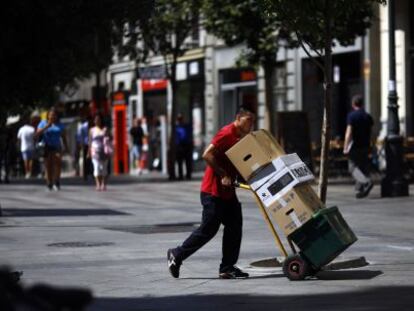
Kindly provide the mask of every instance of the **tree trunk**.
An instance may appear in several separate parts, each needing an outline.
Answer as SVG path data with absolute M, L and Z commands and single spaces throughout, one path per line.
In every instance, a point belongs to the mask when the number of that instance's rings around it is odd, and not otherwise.
M 266 112 L 268 115 L 268 126 L 269 126 L 268 130 L 273 134 L 275 134 L 275 113 L 273 110 L 273 76 L 275 68 L 274 67 L 274 63 L 272 62 L 264 62 L 263 66 L 265 79 L 265 102 Z
M 325 0 L 327 4 L 325 18 L 327 27 L 325 37 L 325 46 L 324 50 L 325 54 L 324 71 L 324 111 L 321 142 L 321 157 L 319 183 L 318 194 L 322 202 L 326 203 L 328 176 L 328 169 L 329 153 L 331 133 L 331 117 L 332 95 L 332 44 L 331 21 L 329 14 L 330 10 L 329 0 Z
M 94 41 L 94 47 L 93 45 L 94 50 L 94 54 L 96 62 L 95 73 L 96 82 L 94 98 L 97 112 L 99 113 L 103 112 L 101 110 L 101 78 L 100 74 L 101 72 L 99 66 L 99 37 L 98 32 L 99 31 L 95 30 Z
M 170 180 L 175 180 L 176 178 L 175 170 L 176 154 L 176 127 L 177 107 L 176 100 L 177 102 L 176 89 L 177 89 L 176 72 L 177 61 L 175 57 L 171 66 L 171 73 L 170 78 L 172 97 L 172 104 L 170 120 L 168 120 L 170 123 L 171 132 L 169 136 L 170 138 L 169 142 L 169 146 L 167 154 L 168 159 L 167 160 L 167 166 L 168 175 Z
M 102 112 L 101 101 L 101 84 L 100 73 L 98 69 L 95 73 L 96 78 L 95 93 L 95 99 L 94 97 L 96 108 L 98 113 L 100 113 Z

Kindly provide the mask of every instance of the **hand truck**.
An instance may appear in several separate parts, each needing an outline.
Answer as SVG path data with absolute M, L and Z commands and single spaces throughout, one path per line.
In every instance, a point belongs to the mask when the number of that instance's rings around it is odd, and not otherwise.
M 255 197 L 258 206 L 268 227 L 272 234 L 280 253 L 286 258 L 283 262 L 283 273 L 288 279 L 293 281 L 302 280 L 308 277 L 316 275 L 322 267 L 330 262 L 334 259 L 348 247 L 358 239 L 356 237 L 344 220 L 336 207 L 325 208 L 314 214 L 312 218 L 288 236 L 287 240 L 291 250 L 290 256 L 284 246 L 262 202 L 255 192 L 246 184 L 236 183 L 234 187 L 252 191 Z M 299 248 L 299 252 L 296 248 L 295 244 Z

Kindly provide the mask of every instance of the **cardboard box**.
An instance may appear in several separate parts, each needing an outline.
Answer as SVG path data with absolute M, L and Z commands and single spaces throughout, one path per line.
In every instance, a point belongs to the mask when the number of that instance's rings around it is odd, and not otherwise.
M 311 219 L 313 214 L 325 206 L 310 185 L 305 183 L 306 184 L 300 184 L 289 191 L 279 200 L 270 205 L 267 209 L 269 216 L 273 218 L 278 226 L 284 233 L 287 236 Z
M 225 153 L 227 156 L 241 175 L 246 181 L 260 168 L 269 163 L 274 159 L 284 154 L 285 154 L 284 150 L 270 133 L 265 130 L 258 130 L 247 135 Z
M 270 163 L 262 167 L 254 173 L 248 181 L 248 183 L 253 191 L 255 191 L 264 185 L 268 181 L 284 169 L 288 168 L 290 172 L 299 183 L 307 182 L 313 180 L 314 178 L 313 174 L 307 166 L 299 157 L 296 153 L 292 153 L 294 154 L 283 155 L 274 160 Z
M 311 180 L 313 176 L 311 172 L 296 154 L 286 155 L 283 149 L 271 134 L 265 130 L 258 130 L 247 135 L 225 153 L 242 176 L 250 185 L 268 211 L 270 216 L 273 217 L 286 236 L 293 232 L 303 224 L 310 220 L 313 214 L 321 208 L 323 208 L 323 204 L 309 184 L 304 182 Z
M 272 166 L 276 168 L 274 173 L 252 183 L 250 186 L 256 193 L 264 206 L 268 207 L 275 202 L 281 199 L 286 193 L 299 184 L 303 184 L 303 183 L 314 179 L 312 172 L 307 168 L 306 164 L 300 161 L 293 163 L 288 166 L 282 160 L 282 156 L 272 162 L 277 164 Z M 261 187 L 254 188 L 259 185 Z M 270 178 L 267 181 L 266 178 Z

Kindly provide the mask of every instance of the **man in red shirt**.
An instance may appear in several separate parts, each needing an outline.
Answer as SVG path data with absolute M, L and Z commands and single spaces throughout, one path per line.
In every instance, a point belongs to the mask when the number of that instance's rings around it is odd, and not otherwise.
M 199 227 L 185 240 L 181 246 L 168 250 L 167 255 L 169 271 L 174 278 L 178 278 L 181 264 L 186 259 L 194 253 L 214 237 L 218 231 L 221 224 L 224 225 L 222 253 L 223 252 L 222 260 L 219 270 L 219 277 L 223 279 L 242 278 L 250 276 L 235 266 L 239 255 L 242 233 L 242 216 L 241 205 L 237 198 L 233 183 L 237 175 L 237 171 L 226 156 L 225 152 L 251 131 L 253 126 L 255 116 L 253 112 L 245 108 L 240 108 L 236 116 L 235 121 L 223 127 L 213 138 L 210 145 L 206 149 L 202 157 L 206 161 L 207 165 L 201 187 L 201 201 L 203 208 L 202 221 Z

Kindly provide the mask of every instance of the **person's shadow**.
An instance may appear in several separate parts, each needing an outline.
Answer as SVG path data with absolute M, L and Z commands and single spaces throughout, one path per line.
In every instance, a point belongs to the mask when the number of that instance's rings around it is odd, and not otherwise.
M 330 271 L 319 271 L 316 275 L 308 277 L 304 281 L 312 281 L 319 280 L 323 281 L 342 280 L 367 280 L 372 279 L 384 273 L 382 271 L 374 270 L 332 270 Z M 250 277 L 243 279 L 234 279 L 237 280 L 247 281 L 251 280 L 262 279 L 281 278 L 286 277 L 282 272 L 277 273 L 273 273 L 264 275 L 257 275 L 251 274 Z M 184 277 L 177 280 L 218 280 L 220 277 L 187 277 L 189 278 Z

